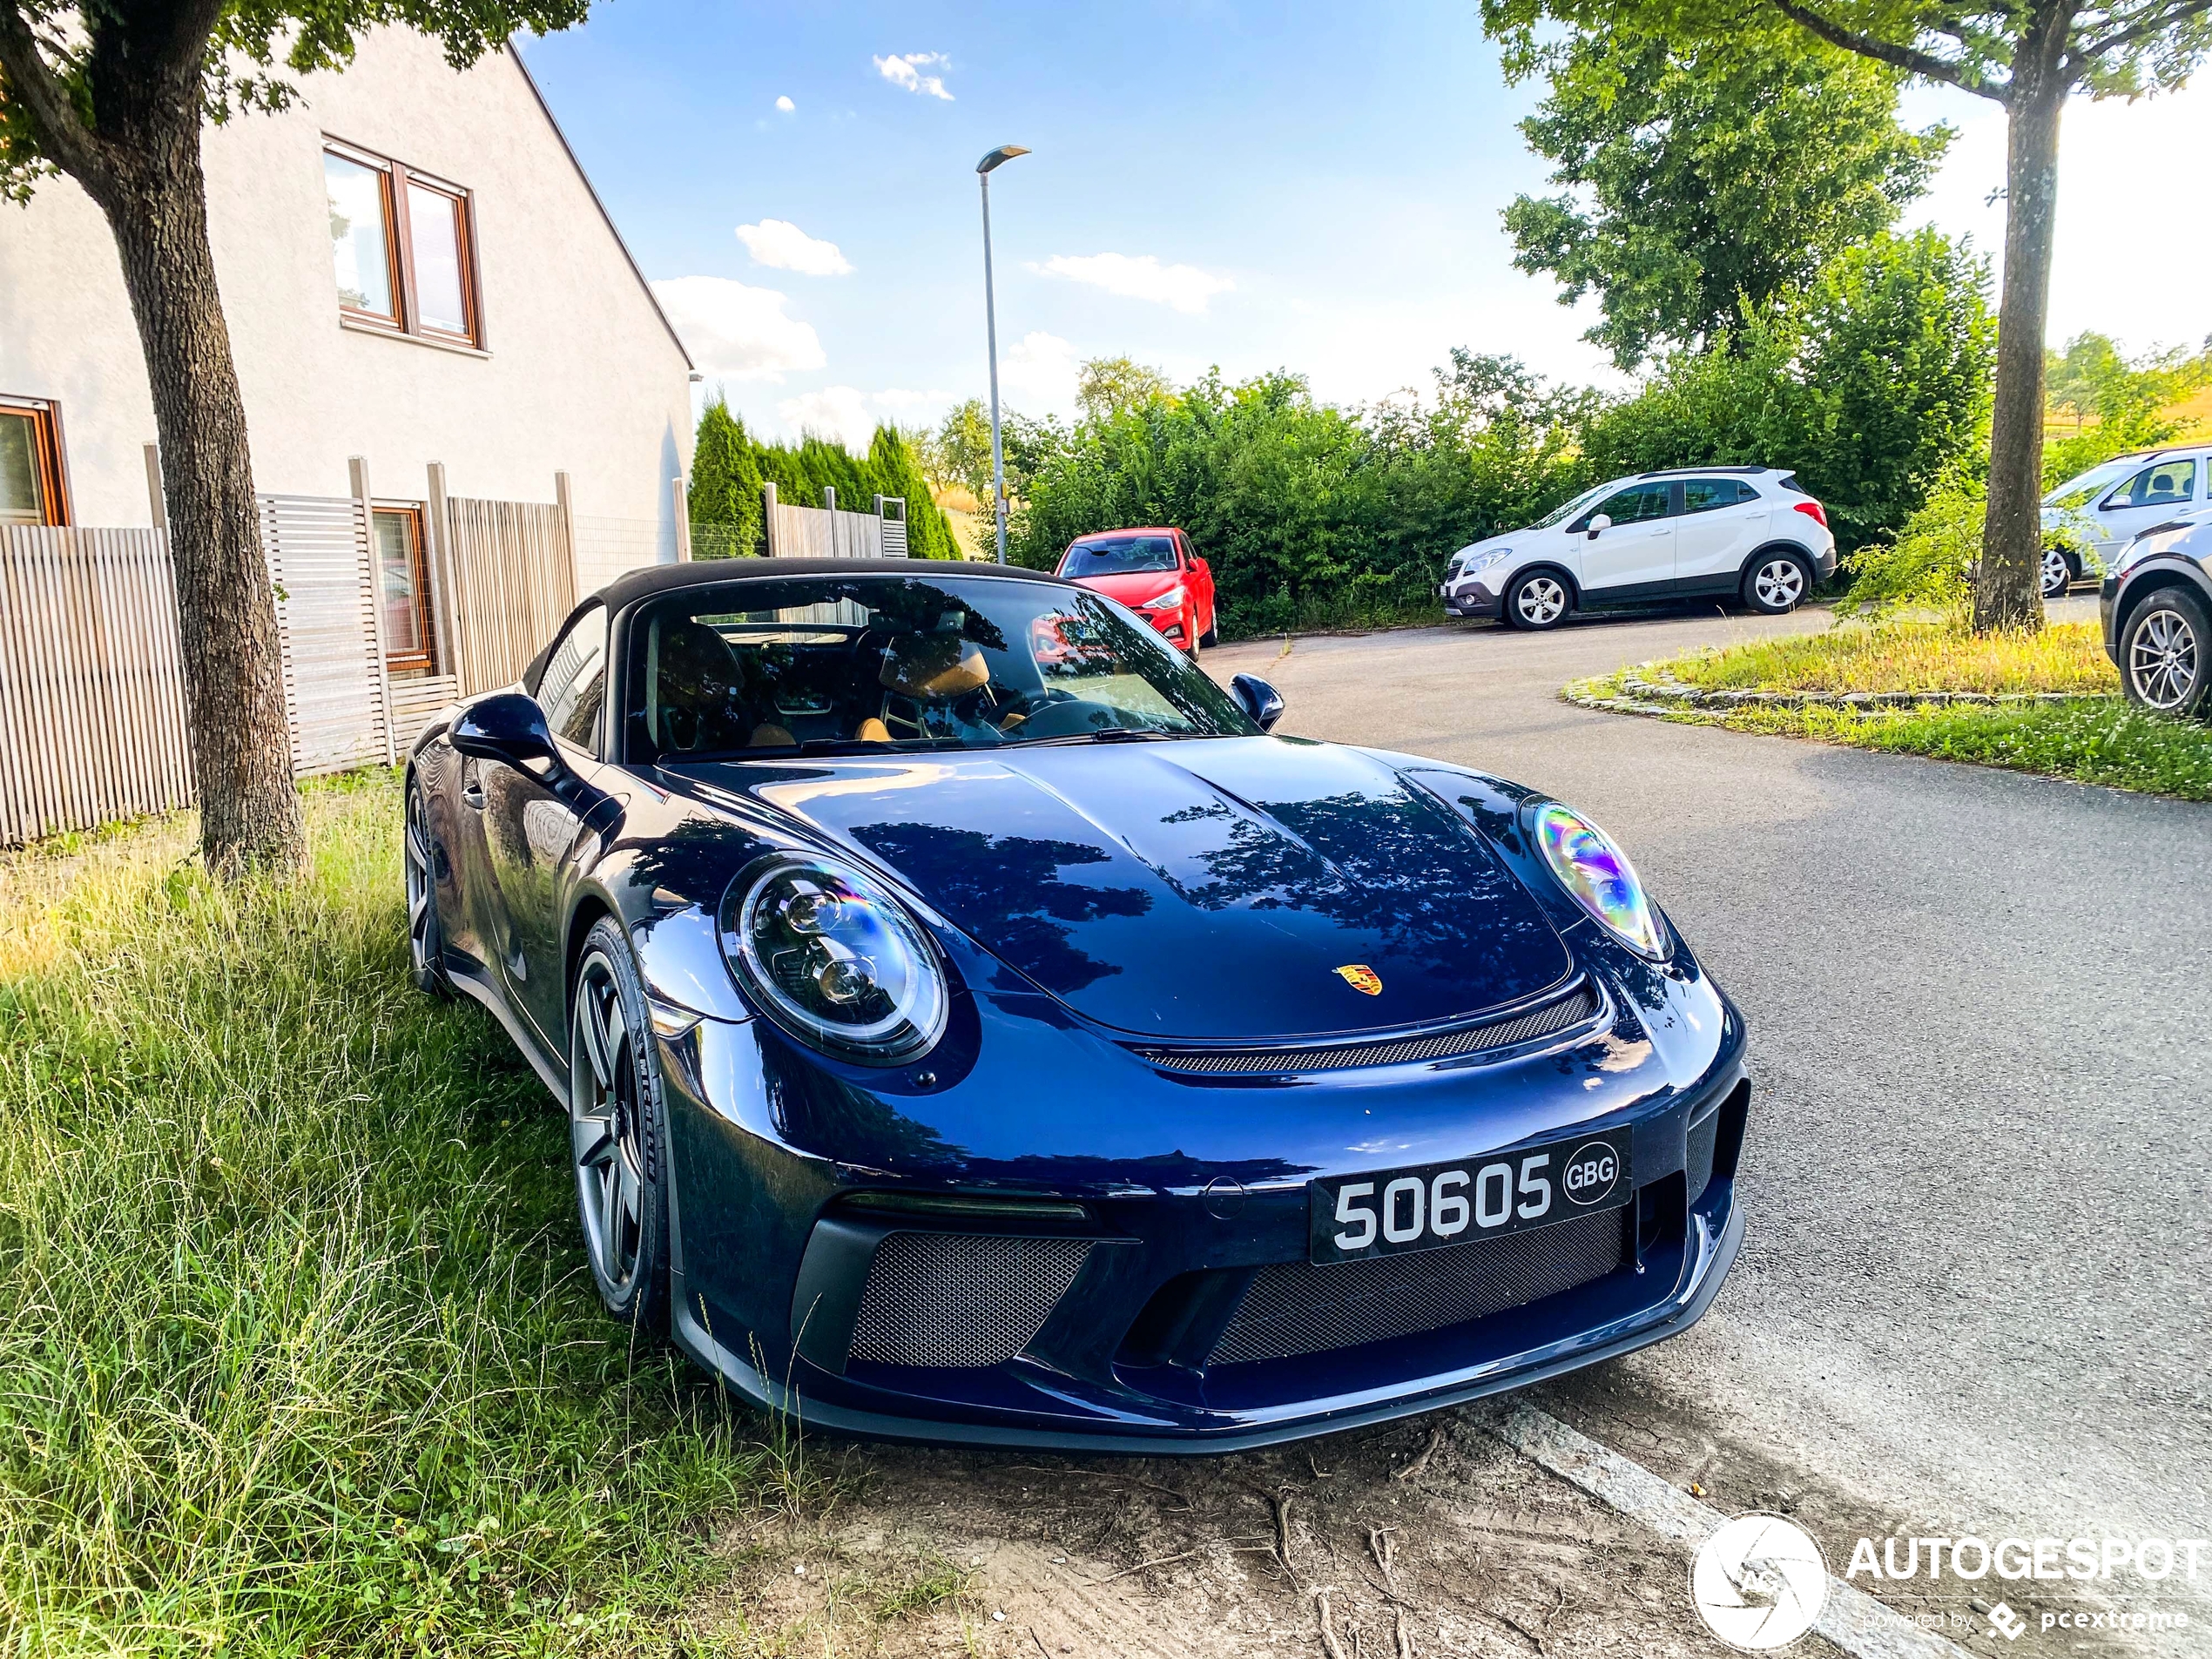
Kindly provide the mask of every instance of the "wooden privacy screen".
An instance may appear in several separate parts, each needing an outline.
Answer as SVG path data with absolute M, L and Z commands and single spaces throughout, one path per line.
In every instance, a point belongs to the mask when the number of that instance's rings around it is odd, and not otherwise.
M 774 501 L 768 503 L 768 539 L 771 556 L 781 557 L 885 557 L 885 520 L 877 515 L 794 505 Z M 900 554 L 904 555 L 902 525 Z
M 186 805 L 192 798 L 192 765 L 182 687 L 172 575 L 164 536 L 153 529 L 84 529 L 0 525 L 0 844 L 17 844 L 41 835 Z
M 266 496 L 258 497 L 263 540 L 276 597 L 294 776 L 308 776 L 396 760 L 377 592 L 377 572 L 367 515 L 354 499 Z
M 576 602 L 575 570 L 565 514 L 559 505 L 448 497 L 446 516 L 444 589 L 449 606 L 450 666 L 463 696 L 471 696 L 515 682 L 538 651 L 549 644 Z

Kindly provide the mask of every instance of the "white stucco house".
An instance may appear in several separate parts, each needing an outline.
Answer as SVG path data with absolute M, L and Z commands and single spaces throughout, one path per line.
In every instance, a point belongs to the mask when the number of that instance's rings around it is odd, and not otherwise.
M 693 367 L 516 53 L 496 53 L 457 74 L 428 39 L 390 29 L 369 35 L 347 71 L 307 78 L 288 111 L 239 117 L 205 135 L 211 239 L 248 420 L 257 490 L 273 496 L 346 496 L 350 456 L 366 457 L 395 668 L 435 637 L 420 568 L 428 467 L 440 462 L 455 494 L 522 501 L 550 501 L 556 469 L 570 475 L 579 573 L 587 587 L 631 564 L 678 556 L 678 479 L 689 468 Z M 111 234 L 97 207 L 67 179 L 48 179 L 24 208 L 0 203 L 0 522 L 127 528 L 157 522 L 146 450 L 156 432 L 140 350 Z

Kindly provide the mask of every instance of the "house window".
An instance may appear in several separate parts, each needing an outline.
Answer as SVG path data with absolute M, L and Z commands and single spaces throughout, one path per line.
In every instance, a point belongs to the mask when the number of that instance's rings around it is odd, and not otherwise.
M 67 493 L 63 472 L 58 414 L 53 403 L 37 400 L 0 396 L 0 524 L 64 525 L 69 523 Z
M 394 671 L 431 671 L 434 666 L 432 617 L 421 509 L 377 507 L 373 515 L 388 670 Z
M 342 314 L 354 320 L 423 338 L 479 347 L 482 337 L 475 268 L 472 206 L 469 192 L 351 146 L 330 145 L 323 156 L 334 273 Z

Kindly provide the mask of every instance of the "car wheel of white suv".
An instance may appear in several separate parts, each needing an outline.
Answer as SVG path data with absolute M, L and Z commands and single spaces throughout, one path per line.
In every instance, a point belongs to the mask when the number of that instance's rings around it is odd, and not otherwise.
M 1759 556 L 1743 578 L 1742 591 L 1744 601 L 1751 608 L 1764 614 L 1778 615 L 1791 612 L 1802 602 L 1813 583 L 1803 559 L 1793 554 L 1770 554 Z
M 1571 599 L 1565 582 L 1551 571 L 1536 570 L 1519 577 L 1507 590 L 1503 609 L 1508 624 L 1525 630 L 1541 631 L 1555 627 L 1566 617 L 1571 607 Z

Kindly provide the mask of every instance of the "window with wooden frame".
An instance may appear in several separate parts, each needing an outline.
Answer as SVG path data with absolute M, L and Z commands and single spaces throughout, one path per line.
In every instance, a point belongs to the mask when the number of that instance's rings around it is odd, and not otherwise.
M 435 637 L 421 509 L 416 506 L 374 506 L 372 515 L 388 671 L 399 673 L 435 671 Z
M 0 524 L 63 526 L 71 523 L 58 408 L 49 401 L 0 395 Z
M 483 341 L 470 193 L 462 188 L 354 146 L 327 140 L 323 161 L 334 265 L 342 316 L 352 322 L 441 342 L 481 347 Z

